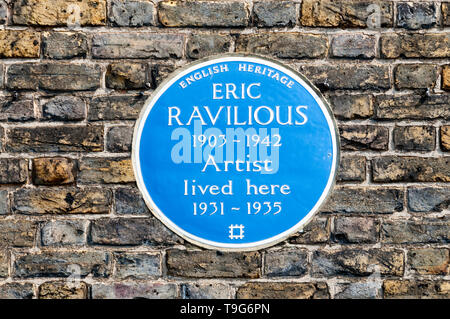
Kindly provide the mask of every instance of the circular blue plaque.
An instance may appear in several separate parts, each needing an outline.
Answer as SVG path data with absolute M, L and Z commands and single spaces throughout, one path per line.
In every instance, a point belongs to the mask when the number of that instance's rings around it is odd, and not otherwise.
M 327 197 L 334 183 L 339 155 L 338 138 L 335 121 L 328 105 L 320 93 L 304 76 L 274 60 L 251 55 L 229 54 L 198 61 L 178 70 L 159 86 L 145 104 L 135 127 L 132 157 L 137 184 L 151 212 L 169 228 L 185 239 L 203 247 L 225 250 L 250 250 L 262 248 L 277 243 L 305 226 Z

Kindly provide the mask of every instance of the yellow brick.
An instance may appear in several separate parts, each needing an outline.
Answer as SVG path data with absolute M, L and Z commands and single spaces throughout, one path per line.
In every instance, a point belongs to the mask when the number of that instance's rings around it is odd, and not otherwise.
M 0 57 L 7 58 L 38 58 L 40 54 L 40 33 L 33 31 L 2 30 L 0 32 Z
M 17 0 L 13 8 L 13 20 L 15 24 L 28 25 L 56 26 L 73 25 L 79 24 L 80 25 L 105 25 L 106 19 L 106 0 L 48 0 L 44 1 L 40 0 Z

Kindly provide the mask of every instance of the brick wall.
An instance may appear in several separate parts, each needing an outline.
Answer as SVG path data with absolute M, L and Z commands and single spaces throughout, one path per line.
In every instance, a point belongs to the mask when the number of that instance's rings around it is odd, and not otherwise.
M 261 1 L 241 0 L 217 1 L 101 0 L 0 0 L 0 298 L 123 298 L 127 297 L 178 298 L 218 297 L 223 298 L 261 297 L 282 298 L 420 297 L 449 298 L 450 186 L 450 3 L 438 1 Z M 196 248 L 169 231 L 148 211 L 135 185 L 130 158 L 133 125 L 146 98 L 168 73 L 192 60 L 218 53 L 244 51 L 276 57 L 309 77 L 330 100 L 339 123 L 342 156 L 337 185 L 328 203 L 305 230 L 274 247 L 260 251 L 241 253 L 223 253 Z M 73 273 L 82 277 L 78 283 Z

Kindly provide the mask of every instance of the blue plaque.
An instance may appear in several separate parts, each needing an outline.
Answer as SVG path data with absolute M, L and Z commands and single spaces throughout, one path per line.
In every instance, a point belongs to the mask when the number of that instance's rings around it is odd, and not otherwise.
M 202 247 L 224 250 L 254 250 L 272 245 L 300 230 L 308 223 L 327 197 L 334 183 L 339 157 L 339 142 L 335 121 L 327 103 L 320 93 L 304 76 L 274 60 L 251 55 L 230 54 L 197 61 L 175 72 L 159 86 L 145 104 L 135 127 L 132 156 L 137 184 L 151 212 L 169 228 L 185 239 Z

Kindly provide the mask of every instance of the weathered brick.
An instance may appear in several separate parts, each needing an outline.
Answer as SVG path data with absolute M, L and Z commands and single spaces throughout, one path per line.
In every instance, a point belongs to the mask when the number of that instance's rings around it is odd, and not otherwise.
M 8 8 L 7 3 L 3 0 L 1 0 L 0 3 L 0 24 L 5 24 L 7 20 L 7 16 Z
M 450 182 L 450 157 L 431 158 L 425 157 L 415 157 L 407 156 L 403 157 L 395 156 L 385 156 L 387 157 L 374 158 L 372 161 L 372 167 L 373 181 L 376 182 Z
M 420 274 L 427 275 L 427 274 L 434 275 L 447 275 L 449 272 L 449 265 L 450 261 L 449 250 L 445 248 L 423 248 L 419 249 L 413 249 L 408 252 L 408 264 L 411 269 L 416 272 Z
M 247 3 L 240 1 L 226 1 L 222 2 L 202 1 L 186 1 L 171 0 L 159 2 L 158 13 L 159 20 L 164 26 L 171 27 L 183 27 L 187 26 L 202 27 L 240 27 L 247 26 L 249 22 L 249 11 Z
M 341 182 L 363 182 L 366 177 L 366 160 L 364 156 L 343 156 L 340 160 L 340 164 L 338 173 L 337 180 Z
M 41 299 L 88 299 L 88 286 L 83 282 L 79 282 L 70 285 L 66 282 L 45 282 L 39 286 L 38 298 Z
M 390 88 L 390 83 L 389 70 L 388 66 L 384 65 L 352 64 L 345 63 L 347 64 L 331 65 L 308 65 L 300 66 L 299 71 L 312 81 L 322 90 L 336 90 L 341 89 L 358 90 L 382 90 Z
M 363 28 L 370 27 L 368 28 L 388 27 L 393 26 L 393 6 L 391 1 L 346 1 L 340 0 L 336 1 L 326 0 L 303 0 L 301 10 L 301 22 L 302 26 L 319 27 Z M 377 16 L 377 8 L 382 16 Z
M 35 31 L 31 31 L 25 30 L 21 31 L 15 30 L 0 30 L 0 58 L 38 58 L 40 54 L 40 33 Z
M 442 150 L 446 152 L 450 151 L 450 125 L 445 125 L 440 128 L 440 145 Z
M 289 249 L 275 250 L 268 250 L 265 254 L 264 274 L 269 277 L 275 277 L 294 276 L 298 277 L 302 276 L 306 274 L 308 270 L 308 252 L 303 249 L 293 249 Z
M 71 159 L 67 158 L 37 158 L 32 160 L 33 166 L 32 174 L 33 178 L 33 183 L 37 185 L 50 185 L 65 184 L 69 184 L 74 182 L 76 178 L 76 174 L 77 166 L 75 161 Z
M 442 74 L 442 89 L 446 90 L 450 90 L 450 65 L 446 65 L 443 67 Z
M 388 128 L 379 126 L 359 125 L 343 125 L 339 126 L 340 133 L 341 149 L 346 150 L 387 150 L 389 142 L 389 132 Z
M 155 9 L 153 3 L 148 0 L 141 1 L 135 0 L 112 0 L 110 3 L 109 21 L 115 26 L 126 27 L 135 27 L 148 26 L 155 25 L 154 16 Z
M 337 291 L 334 296 L 335 299 L 377 299 L 381 298 L 382 294 L 382 283 L 377 281 L 366 280 L 368 281 L 361 281 L 349 283 L 339 283 L 336 285 Z
M 358 94 L 356 95 L 345 94 L 341 95 L 328 95 L 332 107 L 334 116 L 339 119 L 349 120 L 369 118 L 373 116 L 374 112 L 373 97 L 369 95 L 365 94 L 364 95 Z
M 41 242 L 43 246 L 55 246 L 78 245 L 84 245 L 86 242 L 86 237 L 87 221 L 71 220 L 58 220 L 46 222 L 42 227 L 41 230 Z
M 7 247 L 32 247 L 34 240 L 36 232 L 37 226 L 36 222 L 29 221 L 25 220 L 0 220 L 0 248 Z
M 435 128 L 431 126 L 395 126 L 393 133 L 393 141 L 396 149 L 407 151 L 431 151 L 435 149 Z
M 176 69 L 175 65 L 171 64 L 153 63 L 150 66 L 152 77 L 152 82 L 150 87 L 155 88 L 162 83 L 162 81 Z
M 326 299 L 330 298 L 327 284 L 323 282 L 311 283 L 300 283 L 278 282 L 249 282 L 240 287 L 237 292 L 237 298 L 240 299 Z
M 370 59 L 375 57 L 376 39 L 373 35 L 355 34 L 343 34 L 334 36 L 331 43 L 331 54 L 333 57 L 348 58 L 353 58 Z
M 9 213 L 9 206 L 8 191 L 6 190 L 0 190 L 0 215 L 5 215 Z
M 137 119 L 147 97 L 143 95 L 122 95 L 118 96 L 106 96 L 93 98 L 90 102 L 88 114 L 88 120 L 92 121 L 105 120 L 135 120 Z
M 305 226 L 302 232 L 299 232 L 289 239 L 289 242 L 295 244 L 314 244 L 325 243 L 329 241 L 330 235 L 330 222 L 328 218 L 323 218 L 315 217 L 312 221 Z
M 106 149 L 111 152 L 115 153 L 124 152 L 130 152 L 132 144 L 133 132 L 134 128 L 129 126 L 115 126 L 110 128 L 107 132 L 106 143 Z
M 184 299 L 230 299 L 234 297 L 234 291 L 230 284 L 223 283 L 219 282 L 209 283 L 195 282 L 197 283 L 189 283 L 181 285 L 181 297 Z
M 288 32 L 270 33 L 247 34 L 243 34 L 238 37 L 236 45 L 236 52 L 248 52 L 260 54 L 268 54 L 280 58 L 293 58 L 297 59 L 302 58 L 314 58 L 323 57 L 327 54 L 328 40 L 326 36 L 310 34 Z
M 430 88 L 434 88 L 438 77 L 438 66 L 429 64 L 400 64 L 395 67 L 394 72 L 394 80 L 396 88 L 401 89 L 411 89 Z
M 381 35 L 380 44 L 381 56 L 385 58 L 446 58 L 450 57 L 450 35 L 443 33 L 385 33 Z
M 134 188 L 117 188 L 114 193 L 115 211 L 118 214 L 135 214 L 139 215 L 143 214 L 147 215 L 151 213 L 150 212 L 145 203 L 139 190 Z
M 35 118 L 33 100 L 29 98 L 23 97 L 14 97 L 16 96 L 8 97 L 1 98 L 0 105 L 1 112 L 0 115 L 0 121 L 22 122 L 27 121 L 34 120 Z
M 7 251 L 0 251 L 0 278 L 5 278 L 9 276 L 9 259 Z
M 295 3 L 290 1 L 259 1 L 254 3 L 253 8 L 253 14 L 252 16 L 254 24 L 260 27 L 289 26 L 292 26 L 296 24 L 297 20 L 297 13 L 298 9 Z
M 9 140 L 6 146 L 6 150 L 12 152 L 99 152 L 103 150 L 103 126 L 99 125 L 85 126 L 76 126 L 63 125 L 55 126 L 19 127 L 8 129 L 6 134 Z
M 382 242 L 387 243 L 399 244 L 430 243 L 446 243 L 450 242 L 450 224 L 440 223 L 432 223 L 409 221 L 387 221 L 382 224 L 381 231 L 382 237 Z
M 34 295 L 33 286 L 33 284 L 29 283 L 5 283 L 7 284 L 0 285 L 0 298 L 3 299 L 32 299 Z
M 379 225 L 378 221 L 372 218 L 360 217 L 350 217 L 338 216 L 334 221 L 334 229 L 332 234 L 335 242 L 344 243 L 373 243 L 377 242 L 379 233 Z
M 428 28 L 435 26 L 437 21 L 436 16 L 436 9 L 434 3 L 417 3 L 404 2 L 400 3 L 397 3 L 397 27 L 400 27 L 414 30 Z
M 130 158 L 85 158 L 87 157 L 81 159 L 79 167 L 78 182 L 87 184 L 110 183 L 130 183 L 135 181 L 134 174 Z
M 86 116 L 86 105 L 85 101 L 81 98 L 72 96 L 57 96 L 48 100 L 41 101 L 42 109 L 42 113 L 43 119 L 47 120 L 60 121 L 78 121 L 83 120 Z
M 410 211 L 417 212 L 439 212 L 446 209 L 450 206 L 450 188 L 446 187 L 423 187 L 419 188 L 408 188 L 408 206 Z
M 137 253 L 114 253 L 115 265 L 115 276 L 120 279 L 134 278 L 137 279 L 146 279 L 161 276 L 161 263 L 160 261 L 161 257 L 159 254 Z
M 16 158 L 2 158 L 0 161 L 0 184 L 21 184 L 26 182 L 28 173 L 28 161 L 24 159 Z
M 51 63 L 35 63 L 13 64 L 8 67 L 7 72 L 7 88 L 14 90 L 34 90 L 69 91 L 79 91 L 94 90 L 100 87 L 101 70 L 100 66 L 89 64 L 73 64 Z
M 177 285 L 172 283 L 150 282 L 143 283 L 122 283 L 92 284 L 91 289 L 92 299 L 143 299 L 141 298 L 150 299 L 173 299 L 178 297 L 177 289 Z
M 330 252 L 319 250 L 313 252 L 312 261 L 312 274 L 314 277 L 331 276 L 369 276 L 378 270 L 381 275 L 392 276 L 402 276 L 404 271 L 404 256 L 402 250 L 384 249 L 371 249 L 367 250 L 359 249 L 346 249 Z
M 151 81 L 148 78 L 148 65 L 144 63 L 117 62 L 119 63 L 113 63 L 108 66 L 105 79 L 106 81 L 106 86 L 110 88 L 122 90 L 133 89 L 142 89 L 146 88 L 146 84 Z
M 384 298 L 391 299 L 391 298 L 400 299 L 447 299 L 450 297 L 450 281 L 445 281 L 415 280 L 408 280 L 388 280 L 384 281 L 383 286 L 384 294 Z
M 232 41 L 232 37 L 228 35 L 218 34 L 203 34 L 197 33 L 190 36 L 187 43 L 186 54 L 189 58 L 196 59 L 201 58 L 212 55 L 222 53 L 226 53 L 230 51 Z
M 184 241 L 169 230 L 159 221 L 153 218 L 103 218 L 91 222 L 90 241 L 92 244 L 103 245 L 126 245 L 130 246 L 139 245 L 170 245 L 182 243 Z
M 325 212 L 350 213 L 390 213 L 403 210 L 403 190 L 395 188 L 361 187 L 335 187 L 327 203 L 321 210 Z
M 82 278 L 92 274 L 95 277 L 108 277 L 110 274 L 110 267 L 111 259 L 110 254 L 106 252 L 96 251 L 70 252 L 72 251 L 41 251 L 41 252 L 15 256 L 15 260 L 13 266 L 15 278 L 53 277 L 69 277 L 73 272 L 76 265 L 77 274 Z
M 405 95 L 380 95 L 376 97 L 376 118 L 384 120 L 395 120 L 410 119 L 414 120 L 433 119 L 450 119 L 450 108 L 446 107 L 450 104 L 450 96 L 444 95 L 431 95 L 431 96 L 411 94 Z
M 134 58 L 154 58 L 158 59 L 175 58 L 181 58 L 184 45 L 184 36 L 180 34 L 166 33 L 99 33 L 93 35 L 92 46 L 92 54 L 94 58 L 105 59 L 114 59 L 123 58 L 127 59 Z
M 77 32 L 43 32 L 43 57 L 51 59 L 61 59 L 82 58 L 86 57 L 88 50 L 88 42 L 86 34 Z
M 4 128 L 0 126 L 0 151 L 1 153 L 3 149 L 4 139 L 5 135 Z
M 44 1 L 38 0 L 16 0 L 13 5 L 12 17 L 14 24 L 27 25 L 52 26 L 57 26 L 76 25 L 78 21 L 80 26 L 90 26 L 105 25 L 106 19 L 106 0 L 48 0 Z
M 4 278 L 8 277 L 9 273 L 9 269 L 8 271 L 9 266 L 9 262 L 8 253 L 5 251 L 0 251 L 0 278 Z
M 443 2 L 441 7 L 442 11 L 442 17 L 443 25 L 446 26 L 450 26 L 450 2 Z
M 167 271 L 170 276 L 182 277 L 205 278 L 260 278 L 261 257 L 258 252 L 247 252 L 243 253 L 231 252 L 199 251 L 175 250 L 167 250 Z
M 380 283 L 373 281 L 369 281 L 365 282 L 358 282 L 347 284 L 349 283 L 339 283 L 336 285 L 339 292 L 334 295 L 334 299 L 379 299 L 382 295 L 382 291 L 381 287 L 382 283 Z
M 14 213 L 23 214 L 39 215 L 44 214 L 105 214 L 109 213 L 112 199 L 111 191 L 103 188 L 65 188 L 42 187 L 31 189 L 20 189 L 13 193 L 12 209 Z

